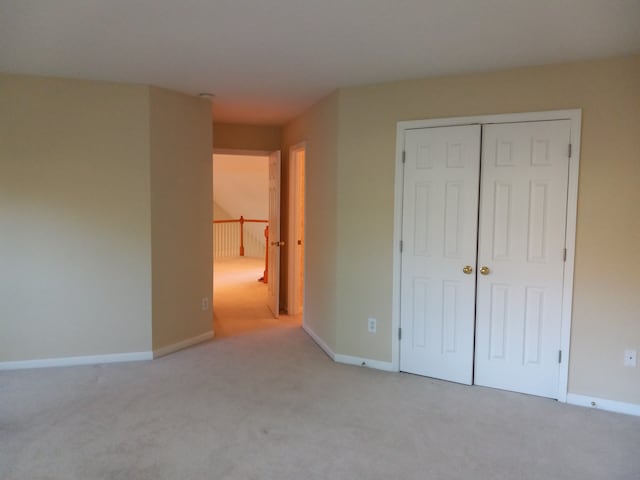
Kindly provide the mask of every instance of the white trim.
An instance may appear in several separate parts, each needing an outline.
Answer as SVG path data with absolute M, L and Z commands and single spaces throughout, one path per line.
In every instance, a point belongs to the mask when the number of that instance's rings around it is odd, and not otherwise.
M 573 109 L 569 110 L 562 110 L 500 114 L 494 114 L 463 117 L 440 118 L 423 120 L 403 121 L 398 122 L 398 131 L 404 133 L 405 130 L 448 126 L 479 124 L 506 123 L 529 122 L 559 120 L 571 120 L 572 124 L 575 119 L 581 117 L 581 109 Z
M 640 416 L 640 404 L 629 403 L 577 394 L 569 393 L 566 396 L 566 402 L 570 404 L 580 406 L 636 416 Z
M 297 275 L 295 274 L 296 270 L 296 244 L 297 224 L 296 220 L 297 212 L 296 206 L 299 201 L 298 196 L 299 160 L 298 162 L 297 152 L 304 151 L 306 156 L 306 142 L 304 141 L 293 145 L 289 149 L 288 162 L 289 166 L 288 197 L 288 243 L 289 247 L 287 250 L 288 267 L 287 296 L 287 313 L 290 315 L 297 315 L 301 313 L 295 308 L 298 304 L 296 292 Z M 306 192 L 306 187 L 303 191 Z
M 239 149 L 233 149 L 217 148 L 213 148 L 213 155 L 224 155 L 247 156 L 252 156 L 267 157 L 273 152 L 269 150 L 261 150 Z
M 153 360 L 153 355 L 151 351 L 143 351 L 141 352 L 135 352 L 111 354 L 84 356 L 65 357 L 15 361 L 0 362 L 0 370 L 13 370 L 39 368 L 62 367 L 114 363 Z
M 400 342 L 398 334 L 400 326 L 400 316 L 401 304 L 400 300 L 401 292 L 401 261 L 400 242 L 402 238 L 403 189 L 404 185 L 404 171 L 403 160 L 405 124 L 408 122 L 399 122 L 397 126 L 396 139 L 395 185 L 394 190 L 394 221 L 393 244 L 392 301 L 392 365 L 395 371 L 400 371 Z
M 336 354 L 334 360 L 339 363 L 367 367 L 379 370 L 385 371 L 392 372 L 396 371 L 392 362 L 387 362 L 376 360 L 359 357 L 350 356 L 348 355 Z
M 162 347 L 153 350 L 153 359 L 158 358 L 194 345 L 211 339 L 215 336 L 213 330 L 212 330 L 202 334 L 183 340 L 179 342 Z
M 559 374 L 558 401 L 567 402 L 570 349 L 570 343 L 572 314 L 575 254 L 577 219 L 579 170 L 581 135 L 581 110 L 574 110 L 569 117 L 571 127 L 570 140 L 572 147 L 571 157 L 569 161 L 569 181 L 568 188 L 565 245 L 567 253 L 564 269 L 564 281 L 563 285 L 561 338 L 562 362 Z
M 404 135 L 407 130 L 424 128 L 476 124 L 509 123 L 560 120 L 569 120 L 571 127 L 572 156 L 570 160 L 568 193 L 566 239 L 567 257 L 565 264 L 562 305 L 561 346 L 563 359 L 560 369 L 557 399 L 562 402 L 567 401 L 571 327 L 576 230 L 581 129 L 581 109 L 566 110 L 458 117 L 398 122 L 396 137 L 396 158 L 394 204 L 393 282 L 392 299 L 392 367 L 396 372 L 400 370 L 400 343 L 397 333 L 400 326 L 400 292 L 401 258 L 399 248 L 402 232 L 402 205 L 403 175 L 402 154 L 404 146 Z
M 326 343 L 326 342 L 319 337 L 310 327 L 303 322 L 302 327 L 303 329 L 312 339 L 331 359 L 335 361 L 336 354 L 333 351 Z
M 396 371 L 391 362 L 387 362 L 359 357 L 349 356 L 350 355 L 337 354 L 309 327 L 303 323 L 302 328 L 312 339 L 331 359 L 337 363 L 366 367 L 391 372 Z

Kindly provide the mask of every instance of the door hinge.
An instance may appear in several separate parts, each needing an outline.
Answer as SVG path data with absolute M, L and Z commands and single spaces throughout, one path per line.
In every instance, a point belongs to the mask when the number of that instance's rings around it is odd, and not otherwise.
M 406 151 L 403 150 L 402 155 L 402 162 L 403 164 L 406 163 Z
M 403 242 L 401 239 L 400 244 L 400 251 L 402 254 L 403 250 Z
M 571 142 L 568 146 L 568 157 L 571 158 L 572 156 L 572 146 Z
M 562 350 L 559 350 L 558 353 L 558 363 L 561 364 L 562 362 Z
M 398 340 L 401 340 L 402 338 L 402 331 L 401 326 L 398 330 Z
M 564 248 L 563 251 L 563 261 L 566 262 L 567 258 L 567 248 Z

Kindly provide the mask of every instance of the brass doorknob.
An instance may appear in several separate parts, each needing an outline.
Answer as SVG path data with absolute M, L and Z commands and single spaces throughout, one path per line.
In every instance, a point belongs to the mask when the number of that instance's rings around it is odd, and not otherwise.
M 283 246 L 285 245 L 285 241 L 275 241 L 270 243 L 272 244 L 270 245 L 275 246 L 279 246 L 277 247 Z
M 468 265 L 463 268 L 463 273 L 469 275 L 467 274 L 471 274 L 473 272 L 473 268 L 470 266 Z
M 483 275 L 488 275 L 490 273 L 490 269 L 486 266 L 484 266 L 480 268 L 480 273 Z

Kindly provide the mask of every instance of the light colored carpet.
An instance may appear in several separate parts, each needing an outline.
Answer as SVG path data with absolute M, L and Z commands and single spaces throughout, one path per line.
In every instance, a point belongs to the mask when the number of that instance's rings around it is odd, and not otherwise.
M 214 340 L 151 362 L 4 372 L 0 373 L 0 479 L 5 480 L 61 480 L 120 479 L 124 480 L 201 479 L 439 479 L 640 480 L 640 418 L 565 405 L 549 400 L 479 387 L 467 387 L 406 374 L 389 373 L 332 363 L 299 327 L 286 323 Z
M 218 258 L 214 263 L 214 325 L 216 338 L 220 338 L 239 335 L 254 331 L 288 325 L 288 326 L 301 325 L 301 317 L 290 317 L 282 314 L 278 319 L 274 319 L 268 307 L 268 301 L 267 284 L 257 280 L 263 276 L 264 268 L 264 259 L 246 257 Z

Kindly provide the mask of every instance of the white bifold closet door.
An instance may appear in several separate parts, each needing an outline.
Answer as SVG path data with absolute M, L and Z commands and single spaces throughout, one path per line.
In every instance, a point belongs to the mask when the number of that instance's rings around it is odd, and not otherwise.
M 401 283 L 401 327 L 400 364 L 403 371 L 471 385 L 474 344 L 475 270 L 477 235 L 479 164 L 481 127 L 477 125 L 421 129 L 406 132 L 405 149 Z
M 483 140 L 478 259 L 475 384 L 550 397 L 557 397 L 560 366 L 559 362 L 569 159 L 568 148 L 570 133 L 570 121 L 538 122 L 488 125 L 483 127 Z M 487 269 L 484 276 L 482 266 Z
M 556 398 L 558 392 L 560 340 L 568 175 L 570 121 L 543 121 L 506 124 L 476 125 L 416 129 L 405 133 L 405 160 L 402 229 L 400 369 L 404 371 L 467 384 L 476 384 Z

